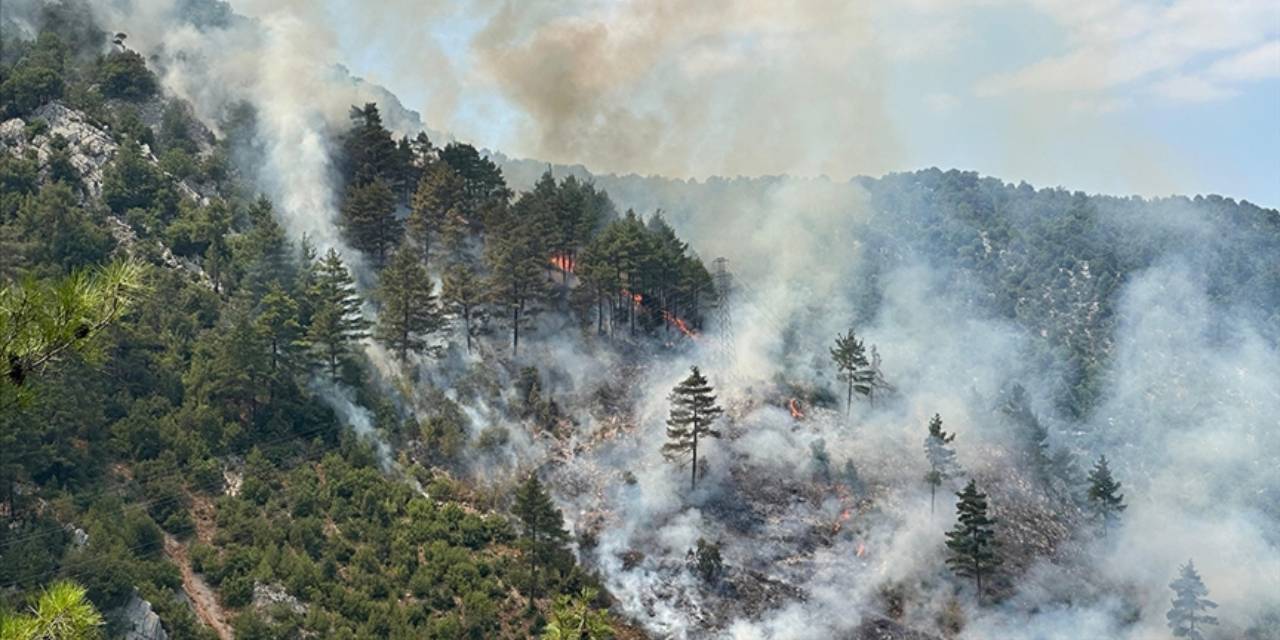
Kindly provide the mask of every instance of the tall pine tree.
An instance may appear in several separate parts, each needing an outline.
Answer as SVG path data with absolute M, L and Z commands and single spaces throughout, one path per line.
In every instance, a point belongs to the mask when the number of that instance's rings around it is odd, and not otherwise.
M 390 348 L 402 362 L 406 361 L 410 352 L 421 352 L 429 350 L 430 336 L 443 328 L 443 322 L 433 285 L 423 264 L 412 247 L 402 245 L 392 257 L 389 265 L 381 273 L 375 299 L 380 305 L 376 337 Z
M 1206 613 L 1210 609 L 1217 608 L 1218 604 L 1206 598 L 1208 591 L 1201 578 L 1195 569 L 1192 561 L 1188 560 L 1187 564 L 1180 568 L 1180 576 L 1168 585 L 1175 593 L 1171 608 L 1166 615 L 1168 625 L 1175 637 L 1191 640 L 1203 640 L 1202 627 L 1219 624 L 1217 618 Z
M 403 231 L 401 222 L 396 215 L 396 198 L 388 183 L 380 178 L 371 182 L 354 184 L 349 187 L 342 209 L 342 224 L 344 231 L 352 246 L 370 256 L 377 267 L 385 264 L 387 256 L 400 240 Z
M 482 284 L 472 268 L 468 265 L 459 263 L 450 266 L 445 272 L 442 288 L 442 300 L 447 310 L 462 320 L 468 354 L 472 351 L 473 334 L 471 320 L 481 302 L 483 291 Z
M 1123 494 L 1119 493 L 1121 484 L 1113 479 L 1106 456 L 1102 455 L 1088 475 L 1089 487 L 1087 493 L 1088 502 L 1090 509 L 1101 524 L 1104 532 L 1118 521 L 1120 513 L 1125 510 L 1126 506 L 1123 502 Z
M 696 487 L 698 472 L 698 448 L 699 440 L 706 437 L 721 437 L 720 432 L 712 428 L 713 422 L 724 412 L 716 403 L 716 398 L 708 381 L 696 366 L 691 368 L 691 374 L 674 388 L 669 398 L 672 405 L 667 423 L 668 442 L 662 447 L 662 453 L 668 460 L 681 461 L 686 455 L 691 457 L 691 489 Z
M 988 576 L 1000 565 L 1000 559 L 995 551 L 994 528 L 995 521 L 988 516 L 987 496 L 977 490 L 975 481 L 971 480 L 958 495 L 957 512 L 958 521 L 952 530 L 946 533 L 949 556 L 946 561 L 949 567 L 959 576 L 974 579 L 978 597 L 982 596 L 983 578 Z
M 350 354 L 352 345 L 368 336 L 368 324 L 361 312 L 361 300 L 356 291 L 353 278 L 335 249 L 331 248 L 316 265 L 312 273 L 312 287 L 308 297 L 312 315 L 307 338 L 329 370 L 332 377 L 337 378 L 338 365 Z
M 955 433 L 948 434 L 942 428 L 943 424 L 940 414 L 935 414 L 928 425 L 928 434 L 924 441 L 924 451 L 930 468 L 925 477 L 926 482 L 930 485 L 931 493 L 931 514 L 934 510 L 936 491 L 945 479 L 953 476 L 957 470 L 954 449 L 948 446 L 955 438 Z
M 531 607 L 544 582 L 546 570 L 556 565 L 564 550 L 563 546 L 568 537 L 560 510 L 554 504 L 536 475 L 532 475 L 517 491 L 513 510 L 521 525 L 520 544 L 529 562 L 529 575 L 528 594 Z
M 837 377 L 847 385 L 846 414 L 850 411 L 854 392 L 869 396 L 872 390 L 872 374 L 870 364 L 863 342 L 857 338 L 852 327 L 847 333 L 837 336 L 835 344 L 830 350 L 833 361 L 837 369 Z

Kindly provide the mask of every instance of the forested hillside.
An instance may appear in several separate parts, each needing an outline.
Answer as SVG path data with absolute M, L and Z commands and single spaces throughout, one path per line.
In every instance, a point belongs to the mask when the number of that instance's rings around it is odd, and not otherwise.
M 25 5 L 0 21 L 0 639 L 61 638 L 833 638 L 875 639 L 1120 637 L 1280 638 L 1280 427 L 1280 212 L 1219 196 L 1123 198 L 1012 184 L 968 172 L 932 169 L 845 181 L 779 177 L 695 180 L 609 175 L 507 157 L 429 132 L 386 91 L 327 67 L 318 71 L 277 43 L 279 25 L 261 25 L 212 0 L 188 0 L 165 12 L 166 33 L 124 34 L 121 15 L 154 26 L 146 10 L 63 0 Z M 272 73 L 218 63 L 230 44 Z M 1205 618 L 1209 590 L 1221 608 L 1213 625 Z

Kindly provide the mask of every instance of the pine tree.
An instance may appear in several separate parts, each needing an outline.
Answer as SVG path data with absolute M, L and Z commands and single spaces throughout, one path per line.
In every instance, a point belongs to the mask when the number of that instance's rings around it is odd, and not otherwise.
M 396 216 L 396 198 L 388 184 L 380 178 L 368 183 L 357 183 L 349 187 L 342 209 L 342 226 L 352 246 L 369 255 L 377 267 L 385 264 L 388 254 L 399 242 L 403 231 L 401 222 Z
M 1113 479 L 1106 457 L 1102 455 L 1088 476 L 1089 486 L 1087 494 L 1088 501 L 1092 511 L 1102 524 L 1104 532 L 1118 521 L 1119 515 L 1127 508 L 1123 501 L 1124 496 L 1119 491 L 1121 484 Z
M 444 162 L 436 162 L 427 167 L 412 198 L 410 213 L 405 224 L 407 235 L 419 253 L 424 266 L 428 264 L 432 246 L 450 218 L 461 216 L 461 208 L 465 196 L 463 180 Z
M 254 324 L 256 331 L 269 349 L 270 369 L 273 374 L 283 373 L 292 375 L 297 369 L 299 352 L 306 348 L 303 331 L 298 319 L 298 303 L 284 291 L 279 284 L 273 283 L 265 296 L 261 300 L 259 312 Z
M 971 479 L 964 490 L 958 493 L 957 513 L 958 521 L 954 528 L 946 534 L 946 544 L 950 553 L 946 562 L 958 576 L 974 579 L 978 597 L 981 598 L 983 577 L 988 576 L 1001 562 L 994 550 L 995 544 L 993 526 L 996 522 L 988 516 L 987 496 L 977 490 L 975 482 Z
M 563 546 L 569 535 L 564 528 L 563 517 L 536 476 L 532 475 L 518 490 L 515 497 L 514 513 L 521 523 L 521 546 L 529 561 L 529 593 L 530 605 L 540 589 L 545 569 L 555 563 L 564 550 Z
M 829 350 L 837 370 L 837 378 L 847 384 L 846 412 L 851 411 L 852 398 L 855 391 L 860 394 L 869 396 L 871 392 L 870 363 L 863 342 L 856 337 L 853 328 L 845 334 L 837 336 L 835 346 Z
M 380 306 L 376 337 L 387 345 L 402 362 L 407 361 L 409 352 L 421 352 L 427 349 L 431 335 L 443 328 L 443 322 L 432 283 L 425 268 L 411 247 L 402 245 L 392 257 L 389 265 L 381 274 L 375 297 Z
M 520 329 L 530 312 L 535 310 L 546 294 L 547 282 L 544 272 L 546 257 L 541 244 L 542 237 L 535 220 L 516 211 L 508 215 L 487 235 L 485 257 L 490 269 L 488 288 L 490 297 L 496 302 L 507 306 L 511 315 L 513 354 L 518 354 Z
M 942 420 L 939 414 L 935 414 L 928 425 L 928 434 L 924 441 L 924 448 L 926 457 L 931 469 L 926 473 L 925 478 L 931 489 L 931 514 L 934 510 L 936 491 L 945 479 L 953 476 L 957 470 L 955 459 L 955 451 L 948 445 L 956 438 L 954 433 L 948 434 L 942 428 Z
M 60 581 L 52 584 L 33 600 L 29 615 L 0 616 L 0 635 L 6 640 L 13 639 L 86 640 L 100 637 L 106 622 L 87 597 L 86 588 L 68 581 Z
M 1188 560 L 1187 564 L 1180 568 L 1180 576 L 1168 585 L 1175 593 L 1171 608 L 1166 615 L 1169 626 L 1175 637 L 1191 640 L 1203 640 L 1202 626 L 1219 624 L 1217 618 L 1204 612 L 1218 607 L 1216 603 L 1207 599 L 1208 590 L 1195 569 L 1192 561 Z
M 353 278 L 335 249 L 331 248 L 316 265 L 313 275 L 314 282 L 309 296 L 312 313 L 311 323 L 308 329 L 307 340 L 317 350 L 335 380 L 340 362 L 349 354 L 353 343 L 368 337 L 368 324 L 361 312 L 361 300 L 356 292 Z
M 472 352 L 472 316 L 481 302 L 483 291 L 481 281 L 470 266 L 463 264 L 454 264 L 447 269 L 444 276 L 442 288 L 442 301 L 449 312 L 462 319 L 468 353 Z
M 724 411 L 718 406 L 712 388 L 695 365 L 689 376 L 676 386 L 669 397 L 672 405 L 667 423 L 668 442 L 662 447 L 662 453 L 668 460 L 680 461 L 687 455 L 691 456 L 691 489 L 696 487 L 698 472 L 698 444 L 700 439 L 706 437 L 721 437 L 720 432 L 710 427 Z

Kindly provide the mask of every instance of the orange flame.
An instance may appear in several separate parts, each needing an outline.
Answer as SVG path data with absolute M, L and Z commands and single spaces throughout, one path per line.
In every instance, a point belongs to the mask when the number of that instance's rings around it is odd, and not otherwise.
M 684 320 L 665 310 L 662 313 L 664 319 L 686 336 L 692 339 L 697 339 L 698 335 Z
M 561 271 L 572 274 L 575 270 L 576 265 L 570 256 L 566 254 L 556 254 L 550 257 L 550 262 L 553 266 Z
M 801 408 L 797 398 L 791 398 L 788 402 L 788 408 L 792 417 L 797 420 L 802 420 L 805 416 L 805 414 Z
M 864 557 L 866 550 L 865 544 L 859 541 L 856 551 L 856 556 L 860 558 Z

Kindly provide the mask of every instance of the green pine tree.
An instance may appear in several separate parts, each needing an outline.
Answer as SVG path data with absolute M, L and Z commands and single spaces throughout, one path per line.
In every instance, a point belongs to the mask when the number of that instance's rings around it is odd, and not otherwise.
M 464 196 L 464 185 L 462 179 L 444 162 L 435 162 L 426 168 L 411 201 L 410 213 L 405 224 L 406 234 L 419 253 L 424 266 L 428 264 L 431 251 L 436 240 L 444 231 L 450 216 L 459 216 Z
M 7 640 L 88 640 L 103 637 L 104 619 L 88 599 L 85 588 L 69 581 L 59 581 L 52 584 L 33 600 L 28 615 L 0 615 L 0 638 Z
M 342 210 L 342 227 L 352 246 L 370 256 L 376 266 L 383 266 L 391 250 L 399 243 L 403 230 L 401 221 L 396 217 L 396 197 L 387 182 L 379 178 L 367 183 L 357 183 L 349 186 Z
M 1218 619 L 1206 613 L 1210 609 L 1217 608 L 1218 604 L 1206 598 L 1208 591 L 1196 570 L 1192 561 L 1188 560 L 1187 564 L 1180 568 L 1180 576 L 1168 585 L 1175 593 L 1171 608 L 1166 615 L 1168 625 L 1175 637 L 1191 640 L 1203 640 L 1202 626 L 1218 625 Z
M 300 353 L 307 349 L 303 330 L 298 318 L 299 314 L 298 304 L 279 284 L 273 283 L 260 303 L 260 309 L 254 324 L 256 331 L 268 348 L 270 360 L 270 369 L 273 374 L 291 375 L 300 369 Z
M 335 249 L 331 248 L 316 265 L 312 275 L 313 283 L 309 296 L 312 315 L 306 338 L 329 370 L 331 376 L 336 379 L 339 365 L 351 352 L 352 345 L 368 336 L 368 324 L 361 312 L 361 300 L 356 292 L 353 278 Z
M 925 455 L 930 467 L 924 478 L 931 488 L 931 514 L 934 510 L 936 491 L 945 479 L 953 476 L 957 470 L 955 450 L 948 446 L 956 438 L 954 433 L 948 434 L 942 428 L 942 420 L 939 414 L 935 414 L 928 425 L 928 434 L 925 439 L 924 444 Z
M 447 311 L 453 314 L 462 320 L 468 354 L 472 351 L 472 343 L 473 337 L 471 321 L 474 313 L 481 303 L 483 294 L 482 283 L 471 267 L 465 264 L 453 264 L 445 272 L 442 285 L 442 300 Z
M 982 596 L 983 578 L 989 576 L 1001 563 L 999 556 L 995 553 L 994 520 L 988 516 L 987 496 L 977 490 L 975 482 L 971 479 L 964 490 L 958 493 L 957 513 L 958 521 L 954 528 L 946 533 L 949 555 L 946 562 L 958 576 L 974 579 L 978 597 Z
M 568 538 L 568 533 L 564 528 L 563 517 L 536 475 L 532 475 L 517 491 L 513 510 L 521 525 L 521 547 L 529 563 L 529 576 L 528 593 L 530 605 L 543 587 L 547 570 L 555 565 L 564 553 L 564 544 Z
M 852 327 L 847 333 L 837 336 L 835 345 L 829 350 L 837 370 L 837 378 L 846 383 L 846 413 L 850 412 L 854 392 L 869 396 L 872 390 L 870 364 L 863 342 L 856 337 Z
M 1119 515 L 1127 508 L 1123 501 L 1124 496 L 1119 491 L 1121 483 L 1115 481 L 1111 473 L 1107 459 L 1103 454 L 1088 475 L 1089 487 L 1087 493 L 1088 503 L 1095 516 L 1100 520 L 1104 532 L 1118 521 Z
M 383 270 L 374 298 L 380 305 L 376 337 L 387 345 L 402 362 L 406 361 L 410 352 L 436 351 L 428 348 L 431 336 L 443 328 L 443 321 L 432 283 L 423 264 L 412 248 L 403 245 L 392 257 L 389 265 Z
M 691 368 L 691 374 L 676 386 L 669 397 L 672 405 L 667 423 L 668 442 L 662 447 L 662 453 L 668 460 L 681 461 L 687 456 L 691 456 L 691 489 L 696 487 L 698 472 L 698 445 L 700 440 L 707 437 L 721 437 L 720 432 L 712 428 L 713 422 L 724 412 L 716 403 L 716 396 L 712 394 L 713 389 L 696 366 Z

